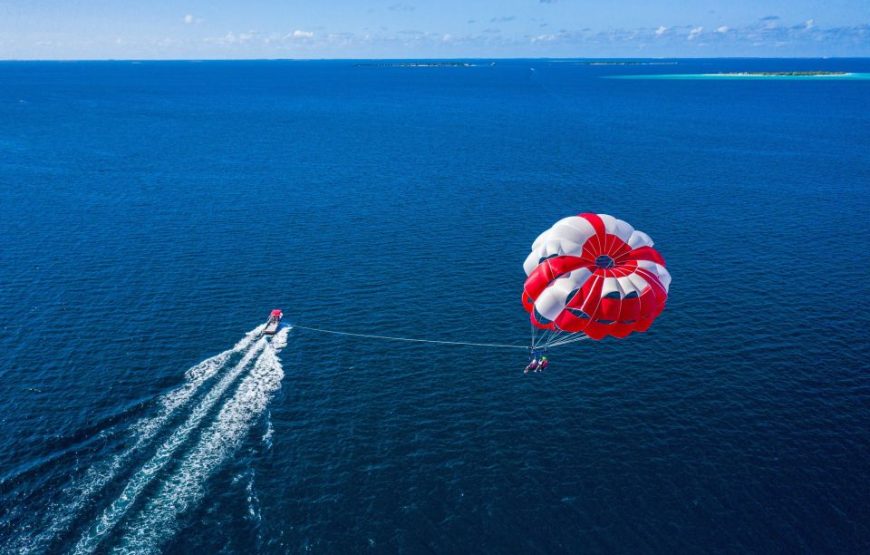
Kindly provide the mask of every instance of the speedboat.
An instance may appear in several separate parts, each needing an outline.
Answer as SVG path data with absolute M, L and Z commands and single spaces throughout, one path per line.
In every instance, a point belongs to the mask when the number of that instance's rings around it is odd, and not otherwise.
M 279 325 L 283 317 L 283 312 L 279 309 L 272 310 L 266 323 L 260 335 L 274 335 L 278 332 Z

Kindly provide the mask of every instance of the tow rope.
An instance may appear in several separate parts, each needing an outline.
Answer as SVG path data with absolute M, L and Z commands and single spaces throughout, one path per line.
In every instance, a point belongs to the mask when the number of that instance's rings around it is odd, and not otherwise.
M 496 348 L 504 348 L 530 350 L 530 346 L 511 344 L 487 343 L 434 340 L 369 334 L 345 332 L 295 324 L 291 324 L 292 328 L 337 335 L 374 339 L 437 344 L 470 346 Z

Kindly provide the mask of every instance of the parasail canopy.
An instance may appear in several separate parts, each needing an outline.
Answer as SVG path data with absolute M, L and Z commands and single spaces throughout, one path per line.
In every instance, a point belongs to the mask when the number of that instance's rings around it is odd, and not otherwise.
M 585 338 L 600 340 L 607 336 L 623 338 L 633 332 L 646 331 L 664 308 L 671 279 L 662 256 L 653 246 L 652 239 L 626 222 L 605 214 L 584 213 L 559 220 L 536 239 L 524 264 L 526 278 L 522 299 L 524 308 L 529 312 L 533 330 L 533 346 L 544 347 Z M 539 336 L 535 329 L 546 330 Z M 564 334 L 578 334 L 567 339 Z

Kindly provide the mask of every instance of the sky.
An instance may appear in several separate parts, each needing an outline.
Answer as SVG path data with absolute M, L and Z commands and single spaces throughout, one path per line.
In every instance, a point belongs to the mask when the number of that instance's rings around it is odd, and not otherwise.
M 0 0 L 0 59 L 122 59 L 377 58 L 648 57 L 701 57 L 744 56 L 775 57 L 870 56 L 870 0 L 730 0 L 726 1 L 596 0 L 386 0 L 381 2 L 344 0 L 268 0 L 243 2 L 192 0 L 188 1 L 54 0 Z

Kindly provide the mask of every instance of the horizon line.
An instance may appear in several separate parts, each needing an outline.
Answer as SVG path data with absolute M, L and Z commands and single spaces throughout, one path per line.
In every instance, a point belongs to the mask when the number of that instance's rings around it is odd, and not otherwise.
M 503 56 L 483 57 L 471 56 L 469 57 L 372 57 L 366 58 L 344 57 L 316 57 L 308 58 L 262 57 L 240 58 L 0 58 L 0 63 L 13 62 L 170 62 L 221 62 L 244 61 L 387 61 L 464 61 L 487 60 L 605 60 L 609 61 L 630 60 L 732 60 L 751 59 L 792 60 L 828 60 L 847 59 L 870 60 L 870 56 L 672 56 L 645 56 L 610 56 L 600 57 L 566 56 L 513 57 Z

